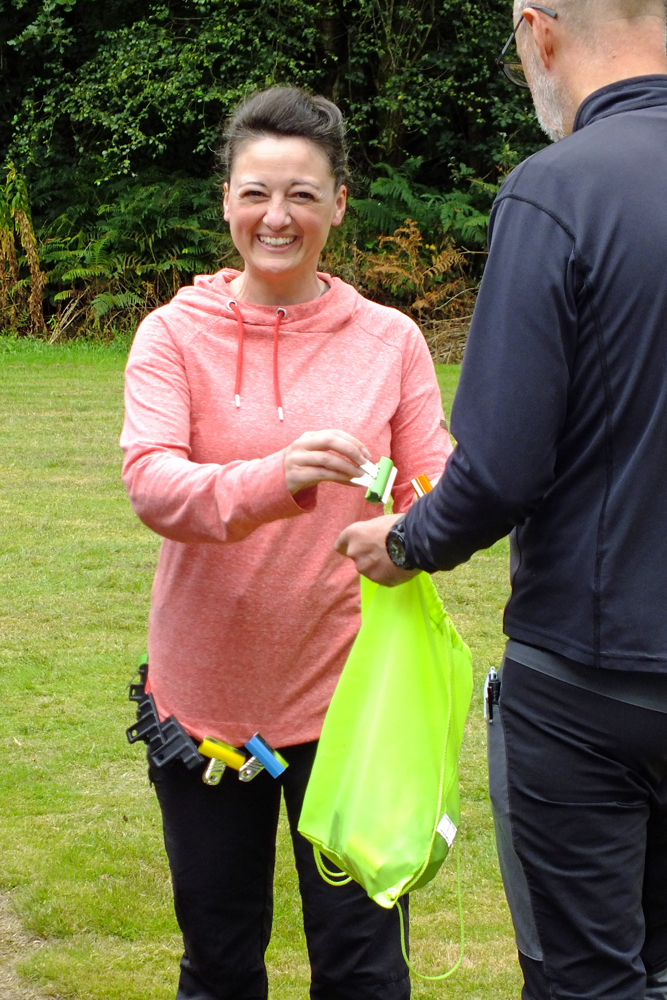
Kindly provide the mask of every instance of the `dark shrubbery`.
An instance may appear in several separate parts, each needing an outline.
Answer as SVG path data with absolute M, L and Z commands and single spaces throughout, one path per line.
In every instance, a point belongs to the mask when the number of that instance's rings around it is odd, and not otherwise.
M 421 264 L 428 269 L 433 246 L 437 257 L 453 244 L 470 252 L 446 280 L 478 279 L 490 204 L 503 173 L 541 144 L 528 98 L 514 91 L 495 69 L 495 57 L 511 26 L 510 0 L 403 0 L 336 0 L 336 4 L 283 0 L 173 0 L 138 5 L 124 0 L 0 0 L 0 80 L 0 161 L 13 170 L 0 205 L 0 323 L 35 333 L 45 329 L 36 312 L 37 290 L 41 281 L 49 337 L 68 336 L 91 326 L 100 331 L 120 317 L 132 323 L 140 312 L 169 297 L 180 284 L 234 256 L 227 237 L 221 233 L 214 155 L 221 120 L 247 91 L 277 82 L 299 85 L 333 98 L 344 109 L 349 125 L 355 180 L 346 246 L 338 238 L 328 253 L 366 289 L 404 304 L 405 292 L 365 274 L 378 265 L 357 256 L 391 254 L 391 244 L 377 242 L 413 220 L 421 236 Z M 28 228 L 10 206 L 20 180 Z

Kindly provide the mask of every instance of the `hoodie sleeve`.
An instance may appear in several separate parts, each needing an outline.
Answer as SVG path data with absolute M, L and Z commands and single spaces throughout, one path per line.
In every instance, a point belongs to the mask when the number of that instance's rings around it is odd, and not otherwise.
M 458 444 L 436 489 L 411 509 L 405 520 L 407 551 L 411 561 L 424 570 L 451 569 L 480 549 L 486 548 L 524 522 L 534 512 L 555 480 L 558 439 L 566 418 L 571 368 L 576 351 L 578 270 L 572 237 L 554 218 L 530 202 L 507 197 L 496 204 L 492 217 L 490 252 L 477 301 L 452 414 L 452 429 Z
M 161 536 L 184 543 L 220 543 L 241 541 L 263 524 L 300 515 L 316 505 L 316 487 L 300 491 L 298 503 L 287 488 L 284 471 L 284 449 L 260 459 L 219 464 L 199 464 L 190 460 L 190 393 L 182 355 L 162 320 L 155 315 L 147 317 L 139 328 L 128 361 L 125 380 L 125 420 L 120 444 L 124 453 L 123 478 L 133 509 L 143 523 Z
M 405 512 L 415 500 L 415 494 L 410 480 L 424 473 L 433 481 L 442 475 L 446 462 L 453 449 L 449 435 L 440 424 L 443 414 L 441 396 L 427 344 L 418 327 L 410 322 L 410 329 L 402 355 L 401 388 L 399 405 L 391 421 L 392 440 L 391 457 L 398 470 L 396 482 L 393 489 L 394 512 Z

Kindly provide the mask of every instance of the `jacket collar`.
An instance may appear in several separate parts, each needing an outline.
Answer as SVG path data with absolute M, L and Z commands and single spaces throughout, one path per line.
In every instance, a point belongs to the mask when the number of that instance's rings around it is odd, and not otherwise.
M 618 81 L 596 91 L 588 96 L 581 104 L 576 115 L 573 128 L 574 132 L 596 121 L 614 114 L 667 104 L 667 75 L 649 75 Z

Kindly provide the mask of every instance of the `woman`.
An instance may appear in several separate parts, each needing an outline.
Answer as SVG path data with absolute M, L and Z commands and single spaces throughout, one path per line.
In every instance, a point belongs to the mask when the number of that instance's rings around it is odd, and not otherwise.
M 440 424 L 441 402 L 428 350 L 415 324 L 398 312 L 367 301 L 343 281 L 317 272 L 317 262 L 331 226 L 341 224 L 346 206 L 346 155 L 341 113 L 332 103 L 290 88 L 273 88 L 250 99 L 232 117 L 225 143 L 224 213 L 245 268 L 199 277 L 141 323 L 127 365 L 124 480 L 137 516 L 164 538 L 154 585 L 149 626 L 149 684 L 162 720 L 172 714 L 197 741 L 208 735 L 240 747 L 258 730 L 288 760 L 288 769 L 276 781 L 264 771 L 246 785 L 229 769 L 218 786 L 210 788 L 178 762 L 150 773 L 161 805 L 177 915 L 185 943 L 177 998 L 187 1000 L 258 1000 L 268 995 L 264 955 L 270 937 L 275 840 L 282 787 L 293 837 L 315 1000 L 401 1000 L 409 996 L 409 978 L 401 952 L 397 914 L 373 904 L 358 886 L 329 887 L 316 872 L 311 846 L 296 832 L 299 813 L 326 709 L 360 623 L 358 578 L 351 562 L 332 550 L 338 533 L 348 524 L 381 513 L 350 480 L 360 475 L 360 463 L 391 454 L 399 471 L 393 492 L 395 510 L 405 510 L 412 500 L 411 477 L 440 474 L 452 446 Z

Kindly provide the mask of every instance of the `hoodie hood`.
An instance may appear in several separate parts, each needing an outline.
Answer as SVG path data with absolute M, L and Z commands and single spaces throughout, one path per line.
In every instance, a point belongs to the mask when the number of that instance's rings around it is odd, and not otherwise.
M 349 324 L 362 298 L 354 288 L 338 278 L 319 272 L 318 277 L 329 285 L 329 291 L 314 300 L 282 307 L 271 305 L 259 305 L 237 300 L 230 290 L 230 282 L 241 274 L 238 270 L 226 268 L 214 274 L 196 276 L 193 285 L 182 287 L 166 309 L 196 309 L 198 314 L 207 313 L 214 319 L 227 319 L 236 326 L 237 319 L 228 306 L 230 301 L 236 301 L 246 326 L 274 328 L 278 308 L 285 309 L 281 324 L 281 330 L 314 334 L 336 332 Z
M 234 406 L 239 410 L 242 405 L 244 354 L 244 339 L 247 328 L 273 337 L 273 388 L 277 419 L 282 422 L 284 418 L 280 381 L 280 334 L 319 335 L 330 335 L 348 326 L 354 313 L 363 300 L 353 287 L 325 273 L 317 274 L 329 287 L 328 291 L 314 300 L 289 306 L 259 305 L 238 300 L 232 293 L 229 283 L 241 273 L 234 269 L 223 269 L 215 274 L 196 276 L 193 285 L 182 288 L 168 305 L 162 308 L 169 316 L 170 322 L 177 313 L 179 324 L 185 329 L 201 328 L 202 315 L 210 317 L 210 322 L 205 324 L 209 329 L 225 324 L 225 333 L 236 337 L 236 372 L 233 398 Z

